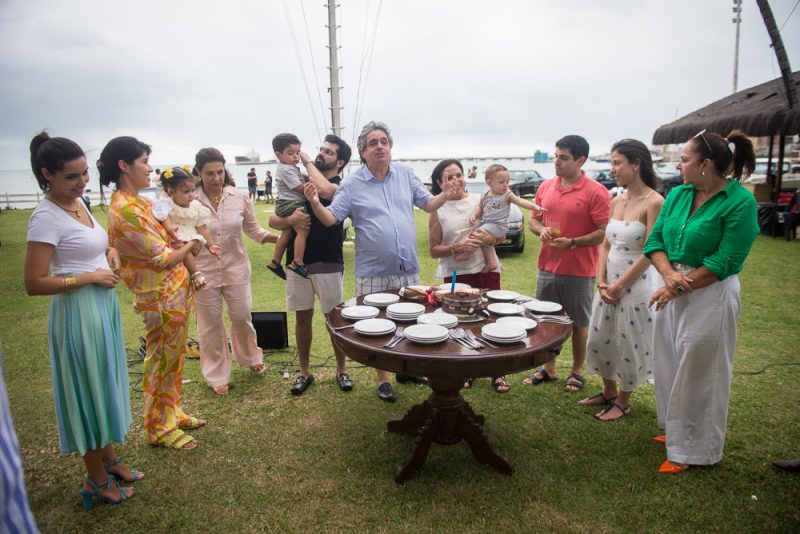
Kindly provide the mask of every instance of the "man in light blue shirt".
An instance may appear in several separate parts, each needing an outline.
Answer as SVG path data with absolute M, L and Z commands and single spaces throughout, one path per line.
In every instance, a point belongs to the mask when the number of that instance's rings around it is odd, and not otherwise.
M 329 226 L 350 217 L 356 232 L 355 254 L 356 296 L 420 283 L 416 244 L 416 229 L 413 210 L 415 206 L 431 213 L 456 196 L 455 186 L 449 183 L 440 195 L 433 196 L 408 166 L 391 162 L 392 137 L 387 125 L 380 122 L 370 122 L 362 129 L 357 142 L 357 148 L 364 164 L 341 183 L 329 207 L 323 207 L 313 184 L 307 184 L 305 191 L 315 214 L 322 223 Z M 392 403 L 395 399 L 387 372 L 378 369 L 378 397 Z M 398 376 L 399 381 L 409 377 Z

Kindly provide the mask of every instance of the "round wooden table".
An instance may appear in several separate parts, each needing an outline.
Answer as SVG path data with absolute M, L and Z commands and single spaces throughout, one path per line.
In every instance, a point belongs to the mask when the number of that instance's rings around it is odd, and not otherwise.
M 482 463 L 487 463 L 500 472 L 511 475 L 513 466 L 489 441 L 484 429 L 484 416 L 475 413 L 460 393 L 466 378 L 490 377 L 523 371 L 542 365 L 556 356 L 571 333 L 571 325 L 544 322 L 528 333 L 527 339 L 498 348 L 470 349 L 450 339 L 434 345 L 423 345 L 404 339 L 391 349 L 383 347 L 393 335 L 367 336 L 358 333 L 353 328 L 337 329 L 354 323 L 341 316 L 341 311 L 350 301 L 334 308 L 328 315 L 326 323 L 335 344 L 352 359 L 360 363 L 390 372 L 427 377 L 432 393 L 423 403 L 415 405 L 400 419 L 389 421 L 387 429 L 391 432 L 415 436 L 410 454 L 395 472 L 395 481 L 400 484 L 425 463 L 432 442 L 446 445 L 458 443 L 462 438 L 468 443 L 476 459 Z M 458 326 L 480 337 L 480 327 L 498 318 L 494 315 L 478 322 L 460 322 Z M 402 323 L 395 321 L 399 326 L 408 326 L 415 323 Z M 377 317 L 385 318 L 385 307 Z M 362 304 L 362 297 L 358 297 L 357 303 Z

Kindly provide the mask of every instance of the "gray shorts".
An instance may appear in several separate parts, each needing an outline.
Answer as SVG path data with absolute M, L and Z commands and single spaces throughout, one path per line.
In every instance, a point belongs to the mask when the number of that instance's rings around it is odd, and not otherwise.
M 539 269 L 538 274 L 536 292 L 536 299 L 556 302 L 562 305 L 576 327 L 588 327 L 591 314 L 591 305 L 594 291 L 595 277 L 585 277 L 566 275 L 559 275 Z
M 297 208 L 304 208 L 306 203 L 299 202 L 294 200 L 286 199 L 277 199 L 275 207 L 275 215 L 282 217 L 287 217 L 291 215 Z

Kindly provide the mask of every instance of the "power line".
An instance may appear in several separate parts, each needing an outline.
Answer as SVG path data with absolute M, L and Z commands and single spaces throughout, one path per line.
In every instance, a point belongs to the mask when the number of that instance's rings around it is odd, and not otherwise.
M 783 31 L 783 28 L 791 17 L 800 2 L 800 0 L 798 0 L 792 9 L 784 22 L 779 29 L 779 31 Z
M 301 73 L 301 75 L 309 103 L 309 111 L 312 116 L 316 131 L 320 139 L 324 136 L 324 133 L 320 136 L 320 130 L 315 111 L 314 112 L 315 105 L 312 98 L 308 83 L 302 63 L 293 25 L 286 0 L 283 0 L 282 3 L 286 17 L 288 26 L 290 30 L 291 39 Z
M 313 49 L 311 43 L 306 14 L 304 8 L 304 0 L 300 0 L 300 5 L 303 18 L 309 51 L 310 59 L 311 57 L 312 71 L 316 87 L 324 128 L 323 136 L 328 129 L 325 117 L 326 116 L 324 104 L 323 104 L 321 91 L 317 75 L 317 70 L 314 58 Z
M 360 121 L 366 97 L 366 93 L 369 76 L 371 69 L 372 59 L 374 52 L 377 33 L 383 1 L 379 0 L 378 6 L 375 18 L 372 34 L 370 38 L 367 50 L 362 52 L 362 66 L 366 63 L 366 72 L 363 79 L 364 89 L 364 93 L 361 98 L 360 102 L 357 102 L 357 108 L 355 113 L 354 128 L 354 136 L 356 133 L 356 129 L 355 125 Z

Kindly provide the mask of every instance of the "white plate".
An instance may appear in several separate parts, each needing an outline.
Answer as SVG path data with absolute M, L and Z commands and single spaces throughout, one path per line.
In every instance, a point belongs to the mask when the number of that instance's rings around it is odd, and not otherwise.
M 487 309 L 491 312 L 500 315 L 515 315 L 524 313 L 524 308 L 522 306 L 510 303 L 492 303 L 487 306 Z
M 390 333 L 395 331 L 396 327 L 395 323 L 386 319 L 374 318 L 372 319 L 367 319 L 359 321 L 354 324 L 354 330 L 361 334 L 373 336 L 378 336 Z
M 434 324 L 442 326 L 446 328 L 455 327 L 458 323 L 458 318 L 454 315 L 442 312 L 440 313 L 431 313 L 423 314 L 417 317 L 417 322 L 421 324 Z
M 402 322 L 409 322 L 416 321 L 416 320 L 418 316 L 417 315 L 407 316 L 397 316 L 393 314 L 387 312 L 386 317 L 395 321 Z
M 415 324 L 404 329 L 404 335 L 410 340 L 422 343 L 428 342 L 431 343 L 437 343 L 446 339 L 449 337 L 447 329 L 439 325 L 423 324 Z
M 392 314 L 401 315 L 418 315 L 424 313 L 425 309 L 424 305 L 416 303 L 402 302 L 397 302 L 399 303 L 392 304 L 387 307 L 387 313 L 391 312 Z
M 363 300 L 365 304 L 369 305 L 380 306 L 387 306 L 394 303 L 398 302 L 400 297 L 397 295 L 385 293 L 373 293 L 375 294 L 366 295 Z
M 531 330 L 537 326 L 537 322 L 535 320 L 525 317 L 513 316 L 499 317 L 496 322 L 498 324 L 517 324 L 521 326 L 527 330 Z
M 515 291 L 501 290 L 494 290 L 486 292 L 486 296 L 491 299 L 499 301 L 510 301 L 517 298 L 521 295 Z
M 482 336 L 487 340 L 491 342 L 502 344 L 513 343 L 524 341 L 528 337 L 524 336 L 517 338 L 497 338 L 487 335 Z
M 554 302 L 538 300 L 535 299 L 524 303 L 525 308 L 533 312 L 542 313 L 554 313 L 558 312 L 562 310 L 562 306 L 559 304 Z
M 455 287 L 455 291 L 464 290 L 468 290 L 473 288 L 470 285 L 456 282 Z M 452 283 L 445 283 L 438 286 L 438 290 L 445 290 L 450 291 L 452 287 Z
M 447 335 L 443 336 L 445 337 L 425 339 L 421 338 L 414 338 L 406 336 L 407 339 L 413 342 L 423 344 L 433 344 L 440 343 L 447 340 L 450 337 Z
M 481 329 L 481 334 L 485 337 L 490 338 L 493 340 L 514 340 L 514 341 L 527 336 L 526 330 L 521 325 L 511 324 L 492 323 L 484 325 Z
M 356 320 L 374 318 L 379 314 L 378 308 L 371 306 L 358 305 L 356 306 L 347 307 L 341 310 L 342 316 L 348 319 Z

